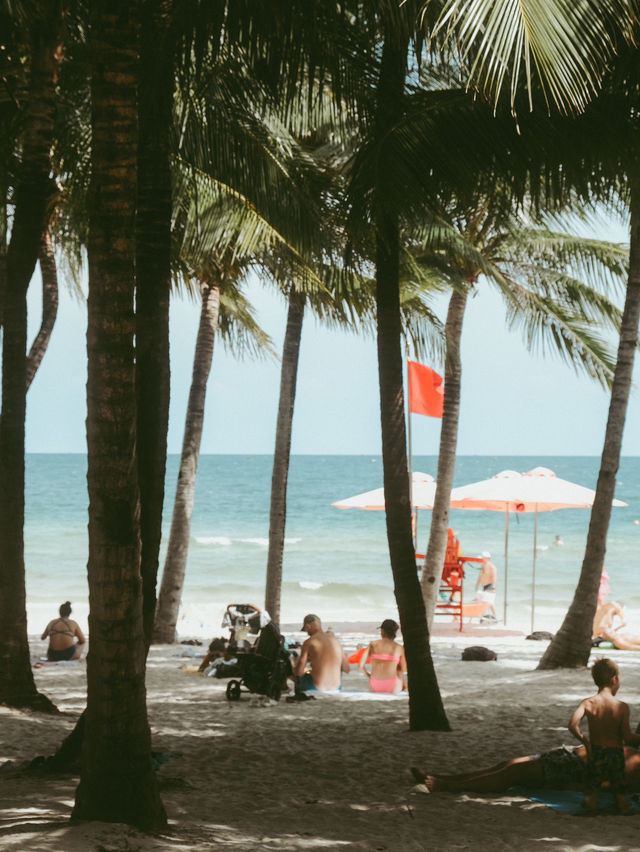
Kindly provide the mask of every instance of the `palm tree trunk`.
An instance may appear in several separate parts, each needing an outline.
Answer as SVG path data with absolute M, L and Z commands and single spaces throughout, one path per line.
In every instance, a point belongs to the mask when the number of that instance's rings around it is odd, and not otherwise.
M 134 342 L 136 158 L 138 129 L 137 118 L 138 4 L 127 0 L 97 0 L 92 4 L 90 25 L 92 85 L 91 201 L 88 252 L 89 258 L 87 416 L 89 515 L 89 629 L 91 648 L 87 658 L 87 701 L 80 782 L 72 815 L 73 819 L 122 822 L 147 830 L 161 830 L 167 824 L 151 759 L 151 739 L 146 707 L 145 676 L 146 645 L 143 629 L 140 559 L 139 495 L 136 456 L 136 405 Z
M 155 618 L 153 642 L 174 643 L 187 561 L 192 515 L 195 497 L 196 478 L 203 427 L 207 383 L 212 363 L 215 335 L 218 325 L 220 298 L 220 287 L 216 284 L 201 282 L 202 308 L 194 358 L 193 372 L 186 417 L 181 459 L 170 534 Z
M 170 391 L 169 333 L 171 219 L 172 205 L 170 159 L 170 146 L 174 77 L 174 36 L 171 0 L 147 0 L 143 4 L 143 21 L 141 45 L 139 113 L 140 133 L 138 159 L 138 204 L 136 220 L 136 343 L 137 445 L 140 491 L 141 567 L 143 586 L 143 616 L 146 642 L 151 642 L 156 604 L 156 586 L 158 570 L 165 482 Z
M 446 352 L 444 386 L 444 399 L 437 472 L 437 483 L 432 514 L 428 546 L 421 584 L 430 631 L 432 626 L 446 549 L 450 498 L 455 469 L 461 390 L 461 364 L 460 345 L 463 321 L 468 292 L 453 291 L 450 299 L 445 329 L 446 337 Z
M 35 375 L 45 355 L 56 320 L 58 307 L 58 281 L 56 264 L 49 227 L 46 227 L 42 235 L 39 256 L 39 260 L 42 282 L 42 320 L 40 328 L 29 351 L 26 367 L 26 390 L 28 391 Z
M 292 289 L 289 296 L 289 306 L 282 361 L 280 391 L 272 478 L 270 511 L 269 544 L 266 583 L 265 608 L 277 626 L 280 621 L 280 610 L 282 583 L 282 574 L 286 516 L 287 485 L 290 459 L 291 438 L 301 337 L 305 305 L 305 296 Z
M 7 227 L 7 205 L 5 200 L 7 197 L 7 188 L 3 180 L 0 184 L 0 196 L 3 200 L 0 210 L 0 330 L 2 329 L 3 323 L 4 307 L 7 277 L 7 240 L 8 236 Z
M 50 701 L 37 692 L 31 670 L 27 632 L 24 549 L 25 423 L 26 399 L 27 289 L 36 265 L 49 193 L 50 152 L 53 138 L 55 111 L 55 91 L 60 57 L 61 19 L 44 14 L 40 20 L 31 21 L 30 87 L 24 117 L 23 153 L 19 181 L 15 197 L 15 209 L 11 238 L 6 257 L 6 286 L 4 297 L 2 356 L 2 411 L 0 418 L 0 615 L 0 702 L 17 707 L 26 706 L 48 711 L 55 710 Z
M 538 664 L 538 669 L 585 666 L 591 651 L 592 626 L 597 604 L 597 595 L 605 557 L 606 542 L 620 459 L 622 440 L 631 385 L 640 314 L 640 178 L 634 176 L 631 180 L 630 262 L 628 283 L 621 327 L 619 344 L 600 468 L 588 532 L 585 552 L 580 576 L 573 600 L 560 628 Z
M 441 700 L 430 650 L 426 614 L 416 570 L 412 533 L 405 428 L 399 292 L 399 214 L 388 202 L 387 182 L 389 171 L 380 163 L 376 191 L 376 261 L 377 331 L 385 503 L 387 532 L 395 593 L 405 646 L 409 684 L 409 718 L 411 730 L 448 730 L 449 726 Z M 402 114 L 408 40 L 392 36 L 389 24 L 385 35 L 379 83 L 376 122 L 377 137 L 381 145 Z

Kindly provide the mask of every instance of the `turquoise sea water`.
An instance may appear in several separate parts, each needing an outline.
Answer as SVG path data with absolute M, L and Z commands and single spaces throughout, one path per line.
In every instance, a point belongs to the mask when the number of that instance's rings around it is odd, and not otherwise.
M 377 621 L 396 614 L 383 513 L 332 508 L 333 502 L 382 485 L 382 460 L 371 456 L 295 456 L 290 468 L 283 591 L 282 622 L 296 622 L 305 611 L 317 612 L 327 621 Z M 213 636 L 218 630 L 222 611 L 229 602 L 263 603 L 266 564 L 272 458 L 268 456 L 211 455 L 200 458 L 181 631 Z M 88 611 L 86 458 L 82 455 L 32 455 L 27 457 L 26 553 L 29 632 L 38 634 L 62 601 L 70 599 L 81 625 Z M 556 629 L 572 597 L 581 566 L 590 512 L 586 510 L 561 510 L 539 514 L 536 583 L 535 629 Z M 616 496 L 630 506 L 613 510 L 606 557 L 612 598 L 625 601 L 629 622 L 640 630 L 640 523 L 640 468 L 640 458 L 625 458 L 619 471 Z M 468 484 L 507 469 L 523 472 L 539 465 L 551 468 L 558 476 L 594 488 L 600 459 L 588 457 L 459 457 L 454 485 Z M 531 615 L 531 584 L 534 514 L 510 515 L 508 624 L 529 630 Z M 450 519 L 467 556 L 489 551 L 499 571 L 498 614 L 503 613 L 504 513 L 453 510 Z M 168 464 L 164 546 L 168 534 L 179 458 L 172 455 Z M 437 457 L 414 457 L 414 470 L 436 475 Z M 429 512 L 419 514 L 419 548 L 427 543 Z M 477 572 L 471 568 L 466 596 L 472 598 Z M 563 548 L 552 545 L 557 534 L 564 540 Z

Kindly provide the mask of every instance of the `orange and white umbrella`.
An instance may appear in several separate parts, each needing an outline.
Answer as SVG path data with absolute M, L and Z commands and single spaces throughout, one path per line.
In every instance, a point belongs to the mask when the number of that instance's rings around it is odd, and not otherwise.
M 519 513 L 535 512 L 532 581 L 531 628 L 533 632 L 535 604 L 535 586 L 537 543 L 537 512 L 573 508 L 592 508 L 595 496 L 594 490 L 558 477 L 552 470 L 542 467 L 537 467 L 523 475 L 507 469 L 489 479 L 453 489 L 451 496 L 451 508 L 474 510 L 505 511 L 505 577 L 504 620 L 506 624 L 507 608 L 508 549 L 508 523 L 510 510 Z M 624 502 L 614 499 L 612 506 L 627 506 Z

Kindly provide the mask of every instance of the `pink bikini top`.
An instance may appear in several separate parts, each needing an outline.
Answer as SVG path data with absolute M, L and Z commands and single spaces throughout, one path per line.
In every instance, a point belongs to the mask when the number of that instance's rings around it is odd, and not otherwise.
M 373 660 L 384 661 L 400 663 L 400 656 L 396 656 L 388 654 L 372 654 L 368 657 L 371 662 Z

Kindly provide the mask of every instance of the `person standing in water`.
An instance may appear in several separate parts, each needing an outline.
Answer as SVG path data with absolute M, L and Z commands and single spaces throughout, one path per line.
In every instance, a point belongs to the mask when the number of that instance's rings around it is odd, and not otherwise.
M 71 605 L 68 600 L 59 607 L 59 618 L 52 620 L 45 629 L 41 637 L 42 641 L 49 636 L 49 646 L 47 652 L 47 658 L 51 661 L 64 661 L 81 658 L 82 646 L 87 642 L 77 622 L 69 618 L 71 611 Z

